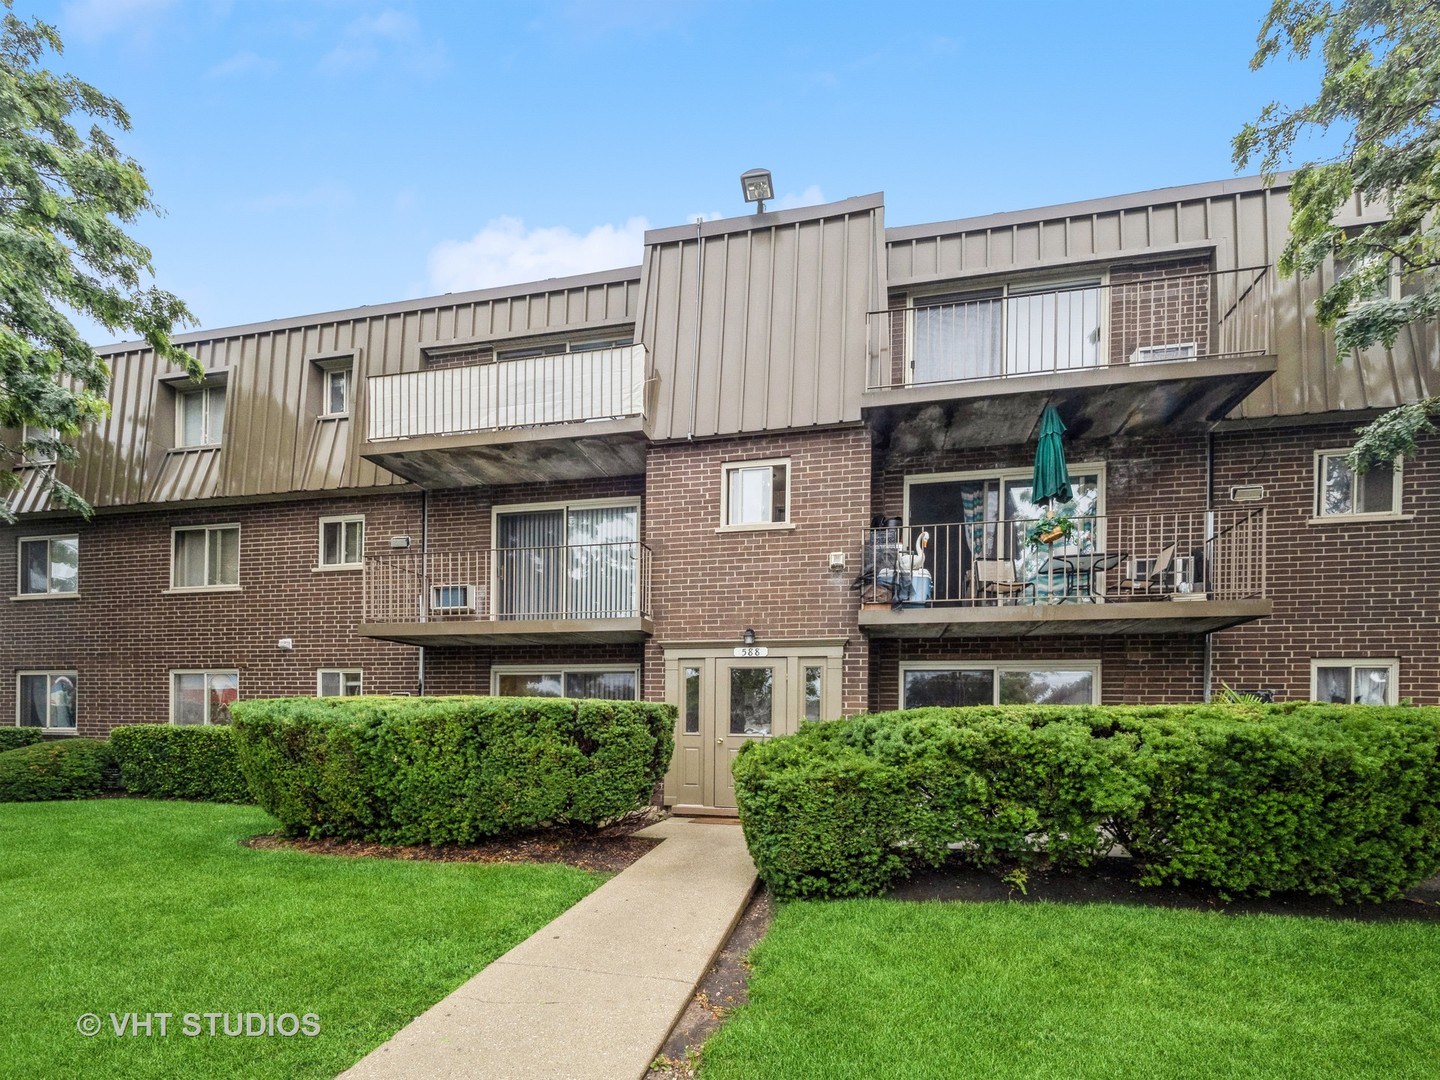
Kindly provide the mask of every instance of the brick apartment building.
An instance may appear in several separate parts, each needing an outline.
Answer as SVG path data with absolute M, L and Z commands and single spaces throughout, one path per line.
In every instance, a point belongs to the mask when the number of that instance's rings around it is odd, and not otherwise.
M 215 723 L 235 695 L 529 693 L 669 699 L 681 710 L 667 800 L 690 808 L 733 806 L 728 762 L 745 740 L 792 730 L 799 720 L 905 705 L 1037 700 L 1102 703 L 1199 701 L 1222 684 L 1290 699 L 1440 702 L 1440 638 L 1428 568 L 1440 554 L 1440 526 L 1428 496 L 1440 483 L 1435 447 L 1394 468 L 1353 477 L 1340 460 L 1358 424 L 1393 404 L 1440 392 L 1440 346 L 1433 326 L 1413 326 L 1389 349 L 1338 359 L 1312 313 L 1326 279 L 1280 280 L 1274 267 L 1288 221 L 1287 191 L 1247 178 L 972 219 L 886 229 L 882 196 L 650 231 L 640 267 L 191 334 L 181 339 L 209 372 L 198 387 L 135 343 L 111 347 L 113 415 L 82 438 L 81 459 L 64 477 L 97 507 L 89 522 L 50 510 L 39 490 L 45 463 L 21 462 L 20 523 L 0 531 L 18 569 L 0 633 L 0 674 L 15 691 L 14 722 L 94 736 L 124 722 Z M 1041 413 L 1053 404 L 1065 424 L 1075 532 L 1058 543 L 1034 543 L 1030 475 Z

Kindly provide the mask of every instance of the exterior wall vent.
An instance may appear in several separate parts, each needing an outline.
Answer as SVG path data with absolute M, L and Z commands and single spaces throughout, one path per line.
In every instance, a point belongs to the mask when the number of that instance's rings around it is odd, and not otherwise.
M 1130 362 L 1136 364 L 1196 359 L 1198 354 L 1196 342 L 1141 346 L 1131 354 Z
M 1230 500 L 1236 502 L 1255 502 L 1262 501 L 1265 497 L 1265 488 L 1261 485 L 1246 485 L 1242 486 L 1232 486 L 1230 490 Z

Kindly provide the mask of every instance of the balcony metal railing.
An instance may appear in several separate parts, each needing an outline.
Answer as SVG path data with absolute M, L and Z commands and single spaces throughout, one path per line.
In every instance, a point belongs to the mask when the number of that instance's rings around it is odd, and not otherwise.
M 1263 508 L 1134 515 L 1093 515 L 1076 518 L 1073 534 L 1049 544 L 1029 539 L 1036 520 L 1000 519 L 865 530 L 862 539 L 863 571 L 858 583 L 863 603 L 905 608 L 1092 603 L 1262 599 L 1266 594 L 1266 526 Z
M 628 542 L 427 553 L 406 552 L 365 559 L 362 622 L 399 624 L 507 620 L 602 620 L 644 617 L 650 614 L 651 552 L 644 543 Z
M 1153 363 L 1268 354 L 1270 346 L 1272 276 L 1266 266 L 1230 271 L 1180 274 L 1041 290 L 1000 288 L 917 301 L 908 306 L 869 313 L 870 330 L 881 338 L 880 350 L 869 371 L 868 389 L 1012 377 Z
M 367 378 L 368 440 L 375 441 L 590 421 L 644 415 L 645 347 L 636 345 L 371 377 Z

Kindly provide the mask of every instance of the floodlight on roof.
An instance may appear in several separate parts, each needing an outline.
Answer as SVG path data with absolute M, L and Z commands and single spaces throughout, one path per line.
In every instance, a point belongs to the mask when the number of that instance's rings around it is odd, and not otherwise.
M 757 203 L 757 213 L 764 213 L 764 201 L 774 199 L 772 175 L 769 170 L 757 168 L 746 171 L 741 176 L 742 188 L 745 201 Z

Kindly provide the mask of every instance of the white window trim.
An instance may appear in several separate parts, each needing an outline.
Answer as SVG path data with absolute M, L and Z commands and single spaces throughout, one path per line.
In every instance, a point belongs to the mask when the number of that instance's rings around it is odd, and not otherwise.
M 721 464 L 720 493 L 720 515 L 717 533 L 794 530 L 796 526 L 793 520 L 792 499 L 795 471 L 790 457 L 727 461 Z M 782 466 L 786 469 L 785 500 L 785 522 L 728 523 L 730 475 L 734 470 Z
M 1092 674 L 1092 704 L 1100 704 L 1102 700 L 1102 663 L 1098 660 L 1054 660 L 1038 659 L 1033 661 L 971 661 L 967 660 L 908 662 L 900 664 L 897 683 L 897 699 L 902 710 L 908 708 L 905 702 L 905 675 L 911 671 L 987 670 L 995 673 L 991 705 L 998 704 L 1000 681 L 998 675 L 1004 671 L 1025 671 L 1048 670 L 1085 671 Z
M 592 335 L 588 337 L 548 336 L 497 341 L 490 341 L 494 362 L 503 363 L 540 359 L 546 356 L 564 355 L 596 351 L 609 351 L 630 348 L 635 344 L 633 326 L 629 335 L 618 333 Z M 544 349 L 561 344 L 564 348 L 554 352 L 522 357 L 502 357 L 500 353 Z M 629 337 L 628 342 L 618 343 L 619 339 Z
M 47 680 L 57 677 L 69 677 L 75 689 L 75 724 L 68 726 L 56 726 L 50 724 L 50 707 L 47 681 L 46 723 L 40 727 L 31 729 L 41 731 L 74 732 L 78 730 L 79 697 L 77 672 L 72 669 L 17 669 L 15 682 L 16 694 L 15 727 L 22 728 L 21 719 L 23 704 L 21 689 L 23 676 L 46 676 Z
M 1385 668 L 1389 670 L 1386 705 L 1395 705 L 1399 701 L 1398 682 L 1399 659 L 1392 658 L 1311 658 L 1310 697 L 1311 702 L 1318 702 L 1318 670 L 1323 667 L 1349 667 Z M 1352 669 L 1350 694 L 1353 698 L 1353 671 Z
M 1403 456 L 1392 463 L 1392 510 L 1381 512 L 1336 514 L 1324 514 L 1322 510 L 1325 475 L 1324 462 L 1327 457 L 1348 455 L 1350 447 L 1315 450 L 1313 460 L 1313 482 L 1311 515 L 1306 524 L 1323 524 L 1357 522 L 1398 521 L 1413 520 L 1414 515 L 1404 513 L 1402 503 L 1403 481 Z
M 360 696 L 364 694 L 364 685 L 363 668 L 323 668 L 316 671 L 316 697 L 341 697 Z M 341 680 L 342 690 L 344 683 L 344 677 L 351 674 L 358 676 L 360 681 L 360 689 L 356 695 L 341 694 L 337 695 L 324 695 L 323 690 L 323 678 L 327 675 L 338 675 Z
M 353 367 L 347 365 L 322 368 L 322 389 L 323 407 L 320 415 L 320 419 L 335 419 L 348 418 L 351 414 L 354 389 L 354 376 Z M 346 377 L 345 392 L 345 409 L 341 411 L 330 411 L 331 381 L 336 375 L 342 375 Z
M 72 539 L 76 541 L 78 560 L 79 538 L 78 533 L 23 536 L 18 537 L 16 544 L 17 574 L 15 595 L 10 599 L 20 601 L 66 599 L 74 599 L 79 597 L 79 571 L 77 563 L 77 578 L 76 589 L 71 592 L 59 592 L 52 589 L 38 593 L 26 593 L 21 590 L 24 568 L 22 547 L 26 542 L 34 542 Z M 47 578 L 53 581 L 53 576 L 48 574 L 49 559 L 47 547 Z
M 37 428 L 32 425 L 26 424 L 21 427 L 21 442 L 28 442 L 37 436 L 53 439 L 59 439 L 58 429 L 52 428 Z M 42 468 L 56 465 L 58 460 L 56 456 L 41 457 L 33 456 L 33 452 L 23 454 L 17 466 L 23 468 Z
M 1034 470 L 1031 465 L 1023 467 L 914 474 L 907 474 L 904 479 L 904 487 L 902 512 L 904 521 L 910 522 L 911 487 L 918 484 L 958 482 L 980 480 L 997 480 L 1003 483 L 1011 480 L 1032 478 Z M 1102 517 L 1106 515 L 1107 463 L 1103 461 L 1084 461 L 1075 463 L 1067 463 L 1067 471 L 1073 475 L 1083 475 L 1093 473 L 1097 476 L 1097 503 L 1093 516 Z
M 324 516 L 319 518 L 317 529 L 318 536 L 317 559 L 316 565 L 313 569 L 317 572 L 352 571 L 364 569 L 365 531 L 365 515 L 358 515 L 344 515 Z M 342 555 L 344 546 L 343 525 L 352 522 L 360 522 L 361 529 L 360 561 L 352 563 L 345 562 L 330 564 L 325 563 L 324 558 L 325 546 L 324 542 L 325 526 L 329 524 L 338 523 L 342 525 L 341 547 Z
M 554 664 L 509 665 L 492 665 L 490 673 L 490 696 L 499 696 L 498 685 L 500 675 L 520 675 L 558 673 L 563 677 L 569 673 L 633 673 L 636 697 L 628 700 L 642 700 L 641 669 L 640 665 L 616 664 L 580 664 L 558 663 Z
M 183 594 L 243 591 L 239 582 L 243 557 L 243 541 L 240 522 L 201 525 L 172 527 L 170 543 L 170 586 L 165 592 L 169 594 Z M 174 551 L 176 534 L 180 532 L 191 532 L 203 530 L 224 530 L 233 528 L 237 533 L 237 582 L 233 584 L 190 586 L 175 586 L 175 564 Z M 207 573 L 208 569 L 208 538 L 207 540 Z
M 233 676 L 235 681 L 236 700 L 239 701 L 240 687 L 239 673 L 237 668 L 203 668 L 201 669 L 171 669 L 169 673 L 169 725 L 174 726 L 184 726 L 188 727 L 197 725 L 181 725 L 177 723 L 176 701 L 177 675 Z M 224 726 L 213 724 L 209 714 L 209 692 L 207 683 L 206 710 L 205 721 L 201 726 Z
M 210 407 L 208 399 L 211 391 L 218 388 L 223 392 L 227 391 L 226 381 L 218 381 L 201 386 L 175 389 L 175 430 L 174 449 L 179 450 L 217 448 L 222 446 L 224 422 L 224 411 L 221 415 L 221 430 L 219 438 L 213 438 L 209 428 Z M 191 396 L 203 398 L 202 409 L 206 441 L 192 444 L 183 442 L 184 421 L 182 413 L 184 408 L 184 399 Z M 227 393 L 226 409 L 230 406 Z

